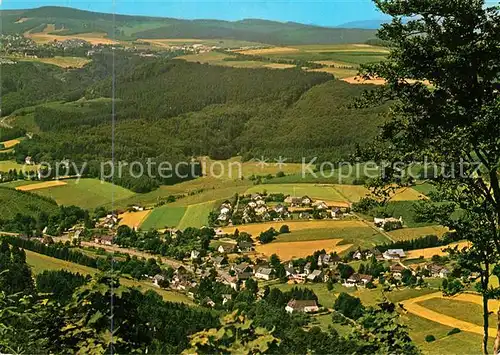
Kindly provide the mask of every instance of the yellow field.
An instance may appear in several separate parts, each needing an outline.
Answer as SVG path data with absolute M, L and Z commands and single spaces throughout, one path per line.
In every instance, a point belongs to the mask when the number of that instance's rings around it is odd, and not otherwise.
M 275 54 L 292 53 L 299 52 L 299 49 L 290 47 L 273 47 L 271 48 L 266 48 L 256 49 L 237 51 L 240 53 L 250 55 L 258 55 L 271 54 Z
M 85 65 L 91 61 L 90 59 L 78 57 L 65 57 L 58 56 L 51 58 L 19 58 L 18 60 L 26 61 L 39 62 L 43 63 L 56 65 L 63 68 L 81 68 Z
M 436 235 L 439 237 L 443 236 L 443 234 L 447 232 L 448 228 L 440 226 L 425 226 L 427 227 L 408 228 L 404 228 L 392 231 L 387 233 L 395 240 L 410 240 L 429 235 Z
M 346 77 L 342 78 L 342 80 L 348 83 L 353 84 L 364 84 L 381 85 L 385 85 L 385 80 L 383 79 L 363 79 L 360 77 L 356 76 L 352 76 L 350 77 Z
M 127 225 L 128 227 L 137 229 L 147 217 L 150 214 L 152 210 L 144 210 L 146 211 L 131 212 L 127 212 L 120 215 L 119 216 L 120 220 L 119 225 Z
M 11 140 L 5 141 L 1 143 L 6 149 L 11 148 L 15 146 L 21 142 L 17 139 L 13 139 Z
M 330 239 L 326 240 L 308 241 L 285 243 L 270 243 L 262 245 L 258 245 L 255 252 L 265 255 L 267 258 L 273 254 L 277 254 L 281 260 L 289 260 L 295 258 L 302 258 L 313 254 L 315 251 L 325 249 L 326 253 L 335 252 L 340 253 L 348 249 L 353 245 L 350 244 L 338 245 L 343 239 Z
M 270 63 L 272 64 L 268 64 L 264 65 L 265 68 L 276 69 L 287 69 L 296 67 L 296 66 L 292 64 L 274 63 Z
M 449 253 L 442 251 L 448 247 L 448 246 L 439 246 L 441 247 L 437 247 L 421 249 L 409 251 L 406 254 L 407 258 L 410 259 L 415 259 L 421 257 L 428 259 L 432 258 L 432 256 L 437 255 L 444 256 L 448 254 Z M 469 242 L 459 242 L 461 243 L 456 243 L 450 244 L 449 247 L 453 247 L 458 246 L 459 248 L 460 249 L 469 245 Z
M 272 228 L 278 230 L 283 225 L 288 225 L 291 232 L 295 231 L 309 229 L 329 229 L 357 227 L 366 228 L 366 226 L 363 222 L 356 220 L 343 221 L 325 220 L 301 221 L 294 221 L 286 220 L 288 221 L 274 222 L 270 222 L 254 224 L 241 225 L 234 227 L 230 227 L 222 228 L 223 231 L 228 234 L 233 234 L 236 229 L 246 232 L 255 237 L 257 237 L 260 233 Z
M 416 315 L 453 328 L 458 328 L 464 331 L 470 332 L 482 335 L 483 331 L 483 327 L 478 325 L 460 320 L 437 312 L 429 309 L 417 303 L 430 299 L 439 298 L 448 299 L 465 302 L 470 302 L 482 305 L 482 301 L 480 295 L 462 294 L 448 298 L 443 296 L 442 292 L 437 292 L 435 293 L 429 294 L 411 299 L 402 301 L 402 303 L 407 311 Z M 496 300 L 490 300 L 489 303 L 490 309 L 498 309 L 500 302 Z M 489 336 L 496 337 L 497 330 L 494 328 L 489 328 Z
M 25 191 L 29 191 L 42 189 L 60 186 L 66 185 L 68 184 L 64 181 L 54 180 L 56 181 L 49 181 L 33 184 L 21 186 L 16 187 L 16 190 Z

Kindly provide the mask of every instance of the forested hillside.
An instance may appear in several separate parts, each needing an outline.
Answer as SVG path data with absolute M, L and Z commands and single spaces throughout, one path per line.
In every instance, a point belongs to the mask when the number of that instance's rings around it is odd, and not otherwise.
M 362 43 L 375 35 L 375 31 L 371 30 L 335 28 L 327 28 L 288 22 L 286 23 L 251 19 L 233 22 L 214 20 L 183 20 L 177 19 L 118 15 L 113 19 L 113 14 L 105 14 L 60 7 L 43 7 L 35 9 L 10 11 L 5 9 L 2 13 L 2 34 L 23 33 L 29 31 L 34 32 L 42 32 L 48 24 L 54 25 L 58 35 L 65 35 L 95 32 L 105 33 L 108 37 L 125 40 L 133 40 L 139 38 L 194 38 L 207 39 L 218 38 L 242 40 L 272 44 L 302 44 L 325 43 Z
M 298 68 L 279 70 L 234 68 L 187 62 L 169 58 L 143 58 L 121 51 L 97 54 L 91 62 L 81 69 L 67 70 L 44 64 L 23 62 L 6 66 L 1 79 L 4 96 L 4 116 L 16 111 L 8 119 L 12 124 L 35 135 L 23 141 L 15 149 L 16 159 L 21 163 L 26 156 L 32 156 L 36 162 L 69 159 L 90 164 L 85 172 L 89 177 L 97 177 L 99 162 L 111 160 L 113 146 L 115 161 L 145 161 L 149 158 L 155 161 L 188 161 L 193 157 L 207 155 L 216 159 L 225 159 L 238 155 L 248 159 L 264 155 L 270 158 L 283 156 L 290 160 L 300 161 L 302 157 L 317 157 L 330 160 L 342 159 L 353 152 L 357 144 L 363 144 L 374 136 L 381 121 L 380 109 L 357 110 L 348 107 L 367 87 L 338 81 L 330 74 L 318 72 L 306 72 Z M 126 176 L 114 181 L 137 192 L 149 191 L 160 184 L 175 183 L 176 179 L 134 179 Z M 114 137 L 112 133 L 112 117 L 113 107 L 116 113 Z

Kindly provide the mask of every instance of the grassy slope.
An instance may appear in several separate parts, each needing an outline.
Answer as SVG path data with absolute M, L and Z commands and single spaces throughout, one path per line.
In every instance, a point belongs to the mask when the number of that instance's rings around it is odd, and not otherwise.
M 45 270 L 62 270 L 62 269 L 83 274 L 94 274 L 100 271 L 84 266 L 61 260 L 26 250 L 27 262 L 32 268 L 34 275 Z M 125 285 L 129 287 L 137 287 L 145 291 L 149 290 L 153 290 L 161 295 L 165 301 L 180 302 L 190 304 L 192 303 L 190 299 L 183 295 L 178 293 L 162 290 L 155 287 L 148 281 L 139 281 L 123 278 L 119 280 Z
M 157 229 L 162 229 L 166 227 L 176 227 L 179 223 L 184 215 L 186 211 L 186 207 L 171 207 L 166 205 L 157 208 L 152 211 L 140 227 L 142 230 Z
M 39 212 L 43 211 L 48 213 L 55 212 L 58 208 L 56 204 L 45 200 L 32 193 L 17 191 L 9 188 L 1 187 L 0 190 L 0 218 L 5 219 L 9 219 L 14 218 L 17 213 L 26 214 L 35 217 L 37 216 Z
M 208 202 L 191 205 L 187 208 L 186 212 L 179 223 L 178 226 L 179 229 L 184 229 L 188 227 L 194 227 L 199 228 L 208 225 L 208 215 L 214 208 L 217 203 L 216 201 L 210 201 Z
M 129 198 L 134 195 L 134 193 L 124 188 L 105 182 L 95 179 L 81 179 L 79 180 L 67 180 L 67 185 L 44 189 L 36 190 L 36 194 L 53 198 L 59 205 L 75 205 L 84 208 L 90 209 L 109 203 L 114 199 L 116 201 L 123 199 Z

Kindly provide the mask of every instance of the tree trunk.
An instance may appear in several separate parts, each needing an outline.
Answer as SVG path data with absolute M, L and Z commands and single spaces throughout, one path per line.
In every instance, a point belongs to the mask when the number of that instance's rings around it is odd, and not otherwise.
M 500 354 L 500 305 L 499 308 L 497 312 L 497 333 L 496 338 L 494 344 L 494 355 L 496 355 Z
M 483 303 L 483 333 L 482 350 L 483 354 L 488 354 L 488 347 L 489 327 L 489 318 L 488 301 L 488 297 L 484 289 L 483 291 L 482 299 Z M 498 335 L 497 338 L 498 340 Z M 496 355 L 496 351 L 495 354 Z

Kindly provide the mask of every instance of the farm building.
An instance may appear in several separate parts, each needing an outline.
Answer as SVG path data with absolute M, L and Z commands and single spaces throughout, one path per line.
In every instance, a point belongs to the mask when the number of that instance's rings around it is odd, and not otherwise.
M 427 266 L 426 264 L 426 268 L 430 273 L 431 277 L 435 277 L 444 278 L 448 277 L 450 270 L 443 266 L 434 264 L 428 264 Z
M 373 280 L 373 277 L 369 275 L 359 274 L 360 273 L 355 273 L 349 277 L 344 284 L 344 286 L 349 287 L 353 287 L 357 286 L 364 287 L 370 282 Z
M 297 300 L 293 299 L 288 302 L 288 303 L 285 309 L 288 313 L 300 312 L 305 313 L 314 313 L 320 310 L 319 309 L 319 308 L 316 301 L 314 300 Z
M 113 244 L 114 236 L 108 235 L 96 235 L 94 238 L 94 242 L 97 244 L 107 245 L 111 245 Z
M 273 270 L 270 268 L 269 268 L 262 267 L 256 270 L 255 276 L 257 279 L 270 280 L 272 279 L 273 274 Z
M 383 253 L 383 255 L 384 259 L 389 260 L 399 260 L 406 257 L 406 256 L 405 252 L 401 249 L 390 249 Z

